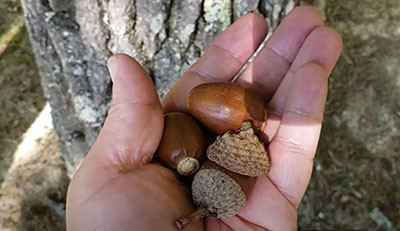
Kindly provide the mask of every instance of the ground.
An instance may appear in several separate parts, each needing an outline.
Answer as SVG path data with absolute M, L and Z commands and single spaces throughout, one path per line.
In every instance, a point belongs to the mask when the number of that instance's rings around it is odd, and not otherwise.
M 374 0 L 352 1 L 335 0 L 325 1 L 310 0 L 304 2 L 313 4 L 325 13 L 326 23 L 336 28 L 343 37 L 344 45 L 342 56 L 330 79 L 330 89 L 321 138 L 312 179 L 304 200 L 299 209 L 299 225 L 301 229 L 339 229 L 400 230 L 400 180 L 400 74 L 400 3 L 396 0 Z M 57 145 L 56 137 L 50 127 L 45 138 L 37 141 L 37 148 L 23 162 L 18 162 L 14 154 L 26 131 L 44 106 L 45 102 L 26 31 L 19 22 L 20 12 L 17 0 L 2 0 L 0 7 L 0 180 L 0 227 L 7 227 L 11 230 L 53 230 L 57 226 L 60 230 L 64 226 L 63 219 L 62 202 L 65 198 L 67 180 Z M 17 194 L 23 195 L 19 205 L 9 204 Z M 46 163 L 41 168 L 39 163 Z
M 45 103 L 45 99 L 43 95 L 34 60 L 30 48 L 28 36 L 23 24 L 15 23 L 22 20 L 19 7 L 15 1 L 5 1 L 4 5 L 2 0 L 0 7 L 0 109 L 0 145 L 1 149 L 0 154 L 0 181 L 2 181 L 3 177 L 12 161 L 12 154 L 21 140 L 21 135 L 30 125 L 36 117 Z
M 400 175 L 400 65 L 400 3 L 396 0 L 375 1 L 371 0 L 355 1 L 344 1 L 336 0 L 321 4 L 326 14 L 327 23 L 336 28 L 343 37 L 344 45 L 342 56 L 330 79 L 330 89 L 319 149 L 315 163 L 314 173 L 303 204 L 301 208 L 300 225 L 304 228 L 344 229 L 348 228 L 377 230 L 379 226 L 385 230 L 400 229 L 400 196 L 400 183 L 397 179 Z
M 23 19 L 18 1 L 7 0 L 0 2 L 0 145 L 0 230 L 5 231 L 24 230 L 62 230 L 65 225 L 63 211 L 67 184 L 69 180 L 58 147 L 57 138 L 50 125 L 44 137 L 37 137 L 33 140 L 27 141 L 26 137 L 33 137 L 29 134 L 24 134 L 34 121 L 45 105 L 46 101 L 43 95 L 39 76 L 30 47 L 28 35 L 23 24 Z M 29 152 L 20 145 L 22 139 L 31 148 Z

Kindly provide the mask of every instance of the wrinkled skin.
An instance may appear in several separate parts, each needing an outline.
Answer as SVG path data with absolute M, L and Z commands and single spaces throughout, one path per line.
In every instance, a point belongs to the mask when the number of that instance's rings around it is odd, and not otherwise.
M 190 89 L 201 83 L 229 81 L 256 49 L 267 33 L 267 27 L 263 18 L 253 13 L 242 17 L 225 31 L 210 47 L 200 60 L 186 72 L 160 104 L 151 79 L 136 61 L 125 55 L 116 55 L 110 58 L 108 64 L 113 83 L 113 104 L 98 138 L 70 184 L 67 197 L 67 227 L 68 231 L 109 230 L 176 230 L 173 223 L 177 218 L 187 215 L 195 209 L 191 201 L 189 191 L 182 186 L 171 171 L 157 164 L 150 163 L 160 141 L 163 127 L 163 112 L 184 111 L 186 98 Z M 237 216 L 222 220 L 208 218 L 188 226 L 184 230 L 297 230 L 297 208 L 308 185 L 312 170 L 313 160 L 318 142 L 327 92 L 327 80 L 339 56 L 341 49 L 341 40 L 336 31 L 323 25 L 323 20 L 319 13 L 308 7 L 299 7 L 290 13 L 283 21 L 261 53 L 236 82 L 263 95 L 267 103 L 268 117 L 264 138 L 270 142 L 268 147 L 272 165 L 268 176 L 259 177 L 245 207 Z

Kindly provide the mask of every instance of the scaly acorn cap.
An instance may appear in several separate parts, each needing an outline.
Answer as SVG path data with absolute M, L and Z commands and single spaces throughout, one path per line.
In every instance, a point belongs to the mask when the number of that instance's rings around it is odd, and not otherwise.
M 187 225 L 192 223 L 206 216 L 211 216 L 223 219 L 234 216 L 242 210 L 246 203 L 247 198 L 250 194 L 255 182 L 256 178 L 241 175 L 233 173 L 211 161 L 207 160 L 202 166 L 200 170 L 194 176 L 192 184 L 192 198 L 198 210 L 186 218 L 177 219 L 176 223 L 177 229 L 182 229 Z
M 192 197 L 194 202 L 197 206 L 206 208 L 210 214 L 218 218 L 227 218 L 235 215 L 244 207 L 246 200 L 246 196 L 243 190 L 235 180 L 220 170 L 212 168 L 200 170 L 195 176 L 192 185 Z
M 245 121 L 237 132 L 229 131 L 220 136 L 218 136 L 215 142 L 208 147 L 207 152 L 207 157 L 219 165 L 233 172 L 244 175 L 254 177 L 260 176 L 266 174 L 269 170 L 270 166 L 270 162 L 263 142 L 259 140 L 252 127 L 251 122 Z

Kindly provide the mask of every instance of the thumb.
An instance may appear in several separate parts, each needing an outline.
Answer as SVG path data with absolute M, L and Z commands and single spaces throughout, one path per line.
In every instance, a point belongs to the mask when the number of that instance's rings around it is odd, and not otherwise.
M 78 170 L 75 174 L 69 186 L 67 198 L 67 220 L 74 220 L 82 207 L 83 203 L 91 198 L 116 177 L 150 161 L 161 139 L 163 126 L 163 114 L 159 100 L 151 79 L 146 73 L 144 69 L 133 59 L 126 55 L 115 55 L 109 59 L 108 64 L 113 83 L 113 92 L 112 96 L 113 102 L 103 127 L 87 156 Z
M 126 55 L 119 54 L 111 57 L 108 61 L 108 66 L 113 84 L 112 104 L 103 127 L 95 143 L 89 153 L 87 158 L 93 158 L 108 166 L 114 167 L 123 172 L 128 171 L 137 166 L 148 163 L 151 159 L 158 146 L 162 135 L 163 123 L 163 115 L 161 105 L 152 81 L 144 69 L 132 58 Z

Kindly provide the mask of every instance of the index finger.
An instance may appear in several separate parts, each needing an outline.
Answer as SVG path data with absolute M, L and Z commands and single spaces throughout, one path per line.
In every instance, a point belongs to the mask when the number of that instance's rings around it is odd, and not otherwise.
M 259 15 L 252 13 L 242 17 L 223 32 L 211 45 L 201 58 L 191 67 L 187 70 L 165 97 L 162 103 L 164 112 L 177 111 L 185 111 L 186 105 L 186 99 L 191 89 L 200 84 L 207 82 L 228 82 L 235 75 L 248 59 L 255 51 L 267 35 L 268 29 L 265 19 Z

